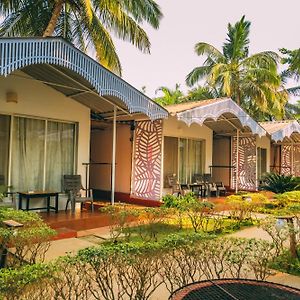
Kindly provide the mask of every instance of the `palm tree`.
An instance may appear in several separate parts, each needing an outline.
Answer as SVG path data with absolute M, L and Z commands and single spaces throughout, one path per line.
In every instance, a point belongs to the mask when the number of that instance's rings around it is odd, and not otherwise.
M 207 86 L 208 85 L 200 86 L 200 85 L 196 87 L 189 90 L 188 91 L 186 98 L 186 101 L 191 101 L 204 100 L 218 98 L 225 96 L 223 95 L 222 95 L 220 91 L 216 88 Z
M 154 101 L 163 106 L 174 104 L 178 104 L 183 102 L 185 101 L 183 92 L 180 89 L 180 85 L 178 84 L 176 84 L 174 90 L 164 86 L 159 87 L 155 92 L 157 94 L 158 92 L 162 92 L 163 94 L 163 96 L 156 98 L 154 98 Z
M 282 117 L 283 113 L 283 108 L 287 100 L 287 93 L 282 87 L 281 78 L 277 71 L 277 65 L 279 57 L 276 53 L 269 51 L 262 52 L 249 56 L 249 36 L 251 23 L 243 17 L 234 25 L 228 24 L 228 29 L 227 38 L 220 52 L 215 46 L 202 42 L 195 44 L 195 53 L 200 56 L 204 55 L 206 58 L 202 66 L 194 68 L 186 77 L 186 82 L 189 86 L 193 86 L 200 80 L 204 79 L 208 85 L 216 88 L 224 95 L 230 97 L 239 104 L 249 111 L 249 107 L 258 109 L 264 112 L 272 112 L 278 117 Z
M 5 36 L 62 36 L 70 42 L 74 44 L 83 51 L 91 50 L 95 52 L 97 58 L 103 65 L 120 74 L 121 74 L 121 66 L 111 34 L 123 40 L 128 41 L 134 45 L 140 50 L 146 53 L 150 53 L 150 42 L 146 33 L 140 25 L 146 22 L 157 30 L 162 14 L 160 8 L 154 0 L 65 0 L 2 0 L 0 3 L 0 14 L 5 17 L 4 21 L 0 24 L 0 35 Z

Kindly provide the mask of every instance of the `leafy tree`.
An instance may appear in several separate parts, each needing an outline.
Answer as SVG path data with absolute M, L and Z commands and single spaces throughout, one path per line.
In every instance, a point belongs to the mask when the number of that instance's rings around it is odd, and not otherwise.
M 184 95 L 182 91 L 180 90 L 180 86 L 181 85 L 177 84 L 175 85 L 175 89 L 173 90 L 165 86 L 160 87 L 154 92 L 156 93 L 160 92 L 159 91 L 163 93 L 163 96 L 154 99 L 154 101 L 155 101 L 161 105 L 166 106 L 164 105 L 178 104 L 184 102 L 185 102 Z
M 15 0 L 4 0 L 0 2 L 0 12 L 5 18 L 0 27 L 0 36 L 61 36 L 78 47 L 83 51 L 91 50 L 96 53 L 97 59 L 105 66 L 118 73 L 121 73 L 121 66 L 114 43 L 111 36 L 113 34 L 123 40 L 128 41 L 134 45 L 140 50 L 147 53 L 150 53 L 150 42 L 146 33 L 140 25 L 146 23 L 156 29 L 159 27 L 159 22 L 162 17 L 161 9 L 154 0 L 135 1 L 125 0 L 30 0 L 23 1 Z
M 287 92 L 283 89 L 280 75 L 278 74 L 277 67 L 279 57 L 275 52 L 267 51 L 249 55 L 249 36 L 251 23 L 243 16 L 235 25 L 228 24 L 228 29 L 227 38 L 223 46 L 221 51 L 212 45 L 204 42 L 200 42 L 195 45 L 195 51 L 197 55 L 206 57 L 203 65 L 195 68 L 187 75 L 186 82 L 189 86 L 193 86 L 200 80 L 204 79 L 208 85 L 214 87 L 227 97 L 231 97 L 237 104 L 241 105 L 251 113 L 259 110 L 263 112 L 271 112 L 278 117 L 283 117 L 283 109 L 288 97 Z

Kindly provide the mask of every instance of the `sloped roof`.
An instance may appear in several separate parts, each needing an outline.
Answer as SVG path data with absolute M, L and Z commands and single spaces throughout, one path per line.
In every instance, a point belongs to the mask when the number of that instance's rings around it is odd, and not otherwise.
M 125 113 L 141 113 L 146 115 L 151 119 L 167 118 L 168 112 L 162 107 L 122 79 L 76 48 L 71 44 L 61 38 L 38 38 L 0 38 L 0 76 L 7 76 L 15 71 L 20 70 L 35 79 L 50 86 L 68 97 L 73 99 L 88 107 L 93 111 L 100 114 L 105 118 L 112 116 L 113 105 L 117 106 L 119 110 Z
M 215 98 L 217 99 L 212 99 L 202 100 L 198 101 L 188 102 L 177 104 L 165 106 L 165 107 L 167 110 L 171 115 L 175 115 L 177 113 L 189 110 L 194 108 L 199 107 L 205 106 L 209 104 L 217 103 L 228 98 Z
M 271 139 L 276 142 L 287 140 L 300 141 L 300 124 L 295 120 L 282 120 L 284 121 L 279 121 L 261 122 L 260 125 L 271 135 Z
M 217 99 L 213 99 L 190 102 L 174 105 L 170 105 L 165 107 L 172 116 L 176 116 L 178 120 L 185 122 L 189 127 L 192 123 L 196 123 L 200 125 L 204 124 L 213 130 L 217 133 L 235 133 L 237 129 L 241 130 L 243 132 L 251 132 L 260 136 L 266 135 L 266 131 L 254 120 L 238 105 L 230 98 L 221 98 Z

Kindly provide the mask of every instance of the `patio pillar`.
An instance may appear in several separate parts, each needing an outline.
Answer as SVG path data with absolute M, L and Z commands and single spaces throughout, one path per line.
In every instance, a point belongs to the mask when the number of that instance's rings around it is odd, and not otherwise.
M 113 132 L 112 151 L 112 157 L 111 176 L 111 205 L 114 205 L 115 201 L 115 180 L 116 162 L 116 122 L 117 108 L 118 107 L 114 106 L 113 123 Z
M 236 194 L 238 192 L 239 180 L 239 131 L 237 128 L 236 148 L 237 146 L 236 151 L 236 183 L 235 190 Z

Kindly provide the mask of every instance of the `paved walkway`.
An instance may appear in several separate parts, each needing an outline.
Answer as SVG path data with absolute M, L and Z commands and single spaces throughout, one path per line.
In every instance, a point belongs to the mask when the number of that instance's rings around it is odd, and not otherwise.
M 47 253 L 46 254 L 45 261 L 48 262 L 57 258 L 61 256 L 65 256 L 66 254 L 75 255 L 79 250 L 90 247 L 95 246 L 95 244 L 88 241 L 76 238 L 67 238 L 69 239 L 64 239 L 53 241 L 50 242 L 50 247 Z

